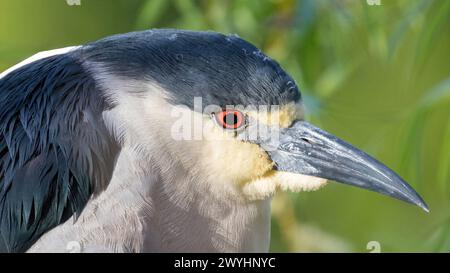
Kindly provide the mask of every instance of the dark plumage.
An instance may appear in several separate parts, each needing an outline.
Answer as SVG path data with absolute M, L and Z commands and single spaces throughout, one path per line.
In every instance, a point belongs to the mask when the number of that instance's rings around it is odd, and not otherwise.
M 0 80 L 0 252 L 23 252 L 29 247 L 45 232 L 68 219 L 71 215 L 80 213 L 93 192 L 103 189 L 107 184 L 112 174 L 113 166 L 118 147 L 109 136 L 103 123 L 101 113 L 107 107 L 93 79 L 85 72 L 77 61 L 70 55 L 59 55 L 37 61 L 13 72 Z
M 202 97 L 204 105 L 217 105 L 221 106 L 232 105 L 280 105 L 300 99 L 300 93 L 293 79 L 283 71 L 279 64 L 262 53 L 258 48 L 234 35 L 227 36 L 216 32 L 200 32 L 176 30 L 151 30 L 142 32 L 136 32 L 112 36 L 86 45 L 81 51 L 81 55 L 84 59 L 101 64 L 111 74 L 140 81 L 145 79 L 156 82 L 168 91 L 173 104 L 182 104 L 193 108 L 194 97 Z

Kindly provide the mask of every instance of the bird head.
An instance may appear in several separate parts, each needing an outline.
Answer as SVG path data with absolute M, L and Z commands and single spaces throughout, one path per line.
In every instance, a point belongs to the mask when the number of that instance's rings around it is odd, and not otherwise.
M 133 147 L 149 157 L 155 167 L 162 176 L 183 176 L 189 174 L 186 178 L 219 189 L 220 194 L 233 194 L 247 201 L 266 199 L 279 190 L 305 191 L 318 189 L 330 180 L 366 189 L 393 197 L 416 205 L 427 211 L 427 206 L 419 195 L 396 173 L 372 157 L 335 136 L 305 121 L 301 93 L 293 78 L 286 73 L 277 62 L 268 57 L 253 45 L 234 35 L 224 35 L 212 32 L 200 32 L 165 30 L 153 30 L 138 33 L 114 36 L 93 43 L 80 50 L 82 58 L 105 91 L 107 98 L 114 107 L 104 113 L 104 117 L 110 128 L 122 143 Z M 185 172 L 173 173 L 173 169 L 181 167 Z

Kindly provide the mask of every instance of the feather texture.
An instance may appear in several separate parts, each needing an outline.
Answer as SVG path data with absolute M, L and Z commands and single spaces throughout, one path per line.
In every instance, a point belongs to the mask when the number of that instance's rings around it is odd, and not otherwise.
M 76 60 L 77 50 L 66 54 L 51 56 L 31 63 L 12 71 L 0 79 L 0 252 L 22 252 L 32 245 L 42 234 L 68 219 L 71 216 L 80 214 L 91 195 L 104 189 L 111 178 L 118 147 L 109 135 L 102 119 L 102 112 L 108 107 L 94 81 Z

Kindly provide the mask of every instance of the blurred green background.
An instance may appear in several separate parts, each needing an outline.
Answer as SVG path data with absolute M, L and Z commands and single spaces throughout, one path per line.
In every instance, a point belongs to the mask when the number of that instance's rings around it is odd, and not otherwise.
M 39 51 L 84 43 L 112 34 L 142 29 L 166 27 L 235 33 L 256 45 L 281 64 L 296 80 L 301 89 L 308 112 L 308 119 L 375 156 L 403 176 L 428 202 L 432 213 L 427 214 L 415 207 L 374 193 L 334 183 L 317 192 L 296 194 L 284 193 L 274 198 L 271 250 L 277 252 L 311 251 L 316 252 L 369 252 L 366 245 L 371 241 L 378 241 L 382 252 L 450 252 L 450 0 L 382 0 L 376 5 L 377 0 L 305 0 L 301 1 L 289 0 L 192 1 L 186 0 L 81 0 L 81 6 L 70 6 L 63 0 L 0 0 L 0 71 Z

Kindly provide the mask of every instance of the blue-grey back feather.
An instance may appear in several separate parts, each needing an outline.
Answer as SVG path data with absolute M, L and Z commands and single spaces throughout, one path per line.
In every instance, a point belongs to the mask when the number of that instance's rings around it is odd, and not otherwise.
M 39 60 L 13 71 L 0 80 L 0 252 L 19 252 L 26 251 L 42 234 L 71 217 L 80 213 L 93 193 L 104 189 L 111 178 L 118 147 L 109 135 L 102 120 L 102 111 L 108 107 L 96 83 L 77 61 L 76 52 L 54 56 Z

